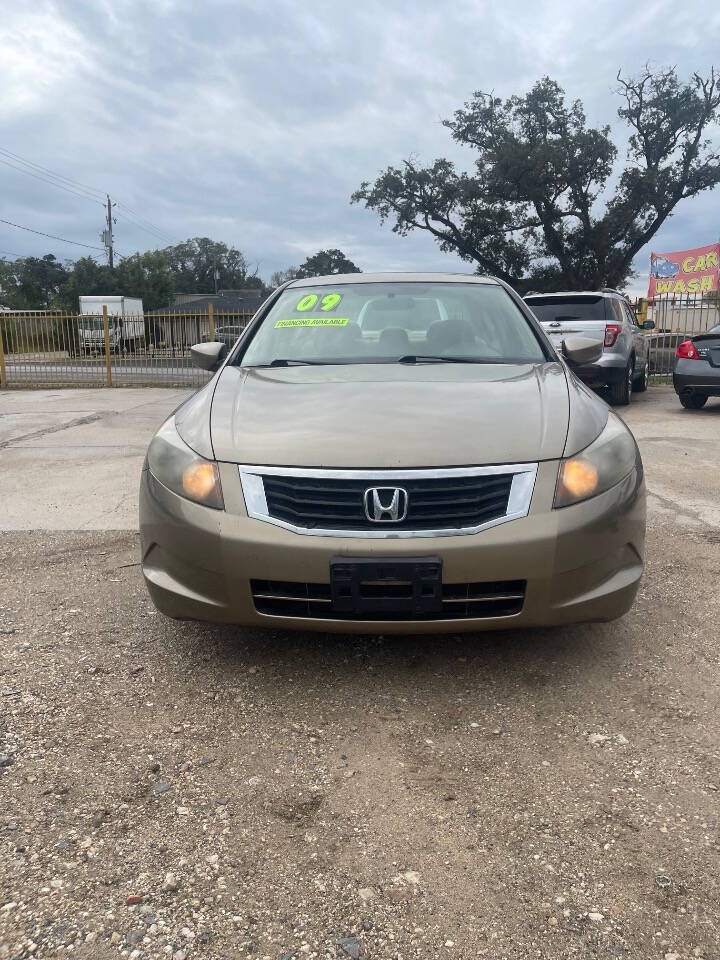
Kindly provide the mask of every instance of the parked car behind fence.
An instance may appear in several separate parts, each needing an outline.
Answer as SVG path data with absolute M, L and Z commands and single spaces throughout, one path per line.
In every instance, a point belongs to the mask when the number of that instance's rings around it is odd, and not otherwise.
M 669 377 L 673 372 L 676 350 L 680 343 L 697 335 L 701 335 L 720 323 L 720 313 L 717 300 L 709 297 L 662 297 L 649 304 L 648 313 L 655 320 L 656 328 L 649 337 L 650 370 L 653 377 Z
M 720 324 L 704 333 L 683 341 L 677 348 L 673 371 L 673 385 L 683 407 L 690 409 L 701 409 L 706 403 L 709 397 L 720 397 Z

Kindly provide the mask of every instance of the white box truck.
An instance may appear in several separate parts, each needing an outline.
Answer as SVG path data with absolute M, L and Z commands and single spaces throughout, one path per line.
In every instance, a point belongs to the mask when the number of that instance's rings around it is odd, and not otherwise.
M 143 304 L 141 299 L 116 295 L 108 296 L 80 296 L 79 301 L 80 316 L 78 320 L 79 344 L 86 352 L 104 352 L 103 306 L 107 307 L 110 346 L 111 352 L 133 352 L 144 345 L 145 335 Z

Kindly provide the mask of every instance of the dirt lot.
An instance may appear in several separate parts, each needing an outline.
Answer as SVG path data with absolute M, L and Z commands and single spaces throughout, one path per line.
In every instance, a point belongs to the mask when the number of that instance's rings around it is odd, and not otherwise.
M 655 390 L 632 407 L 627 419 L 641 440 L 651 490 L 647 573 L 634 611 L 618 623 L 557 630 L 456 637 L 360 638 L 253 632 L 171 622 L 154 613 L 140 581 L 134 532 L 6 532 L 0 548 L 0 959 L 73 955 L 79 958 L 382 958 L 720 958 L 720 514 L 720 402 L 697 414 L 681 411 L 670 391 Z

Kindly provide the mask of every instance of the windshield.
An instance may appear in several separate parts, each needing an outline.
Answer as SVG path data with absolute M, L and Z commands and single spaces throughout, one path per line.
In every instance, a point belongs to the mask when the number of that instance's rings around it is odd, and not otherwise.
M 546 355 L 531 325 L 506 291 L 501 286 L 479 283 L 381 282 L 295 288 L 285 290 L 263 321 L 239 362 L 245 366 L 289 362 L 329 363 L 418 362 L 441 362 L 445 359 L 471 362 L 504 363 L 542 362 Z
M 84 329 L 89 331 L 96 330 L 103 330 L 104 328 L 103 318 L 96 316 L 84 316 L 80 318 L 80 326 Z
M 587 321 L 597 321 L 605 323 L 605 313 L 604 298 L 597 296 L 558 296 L 538 298 L 526 297 L 525 301 L 538 319 L 542 322 Z

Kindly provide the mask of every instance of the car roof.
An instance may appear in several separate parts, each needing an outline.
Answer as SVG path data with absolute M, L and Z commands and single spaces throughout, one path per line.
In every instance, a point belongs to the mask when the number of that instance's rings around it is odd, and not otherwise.
M 595 297 L 628 299 L 619 291 L 601 290 L 595 291 L 561 291 L 529 293 L 524 296 L 525 300 L 540 298 L 563 297 Z
M 350 283 L 433 282 L 466 283 L 475 283 L 489 285 L 500 285 L 498 280 L 492 277 L 473 274 L 467 274 L 424 272 L 378 272 L 374 273 L 361 273 L 339 274 L 297 279 L 290 282 L 287 288 L 296 288 L 314 286 L 334 285 Z

